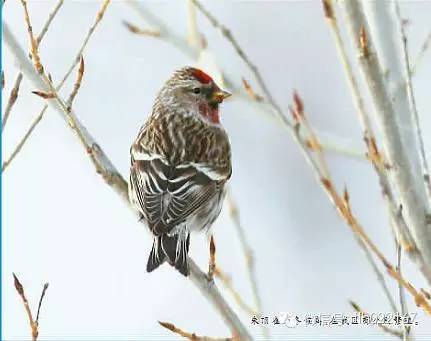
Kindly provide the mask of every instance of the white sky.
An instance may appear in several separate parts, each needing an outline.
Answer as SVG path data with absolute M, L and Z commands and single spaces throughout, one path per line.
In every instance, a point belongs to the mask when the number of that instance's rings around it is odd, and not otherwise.
M 119 199 L 95 172 L 77 139 L 56 113 L 49 110 L 27 145 L 3 176 L 3 290 L 2 294 L 3 338 L 9 340 L 29 339 L 29 328 L 23 307 L 14 289 L 11 272 L 17 273 L 25 288 L 31 304 L 35 307 L 44 282 L 50 283 L 41 313 L 40 340 L 110 339 L 115 340 L 178 339 L 157 324 L 158 320 L 171 322 L 186 330 L 209 336 L 229 336 L 229 331 L 215 311 L 191 283 L 166 265 L 149 275 L 144 269 L 151 244 L 144 226 L 138 223 Z M 239 99 L 233 99 L 222 107 L 222 120 L 231 137 L 234 167 L 232 188 L 239 205 L 243 224 L 255 253 L 257 272 L 266 316 L 281 312 L 352 312 L 347 299 L 354 299 L 368 312 L 389 312 L 389 307 L 371 270 L 350 232 L 319 187 L 297 147 L 284 129 L 256 111 L 254 106 Z M 287 109 L 294 87 L 302 94 L 311 123 L 319 130 L 338 137 L 341 144 L 363 150 L 358 122 L 329 30 L 323 17 L 319 1 L 250 2 L 206 1 L 208 8 L 229 27 L 258 66 L 283 109 Z M 128 175 L 130 145 L 149 112 L 157 91 L 175 68 L 194 63 L 189 58 L 164 41 L 129 34 L 120 23 L 124 18 L 145 28 L 145 24 L 123 1 L 113 1 L 84 54 L 86 67 L 82 87 L 73 106 L 77 114 L 124 175 Z M 394 248 L 377 181 L 371 166 L 364 161 L 330 154 L 327 158 L 339 189 L 346 184 L 350 190 L 353 209 L 371 237 L 391 260 L 395 261 Z M 60 80 L 72 61 L 100 5 L 97 1 L 66 1 L 41 45 L 41 59 L 55 81 Z M 235 286 L 249 303 L 252 299 L 240 245 L 228 215 L 224 211 L 214 227 L 218 264 L 231 275 Z M 30 93 L 35 88 L 24 78 L 19 97 L 3 136 L 3 159 L 8 156 L 42 106 L 43 101 Z M 227 42 L 198 14 L 198 24 L 219 64 L 238 83 L 243 75 L 254 84 L 252 76 Z M 281 339 L 329 338 L 348 339 L 389 338 L 377 328 L 309 328 L 283 329 L 271 327 L 271 333 Z M 411 20 L 408 31 L 412 57 L 416 55 L 430 27 L 431 2 L 403 2 L 403 15 Z M 431 132 L 429 85 L 431 77 L 431 56 L 428 52 L 414 80 L 424 133 Z M 182 37 L 187 33 L 185 1 L 151 2 L 146 5 Z M 7 0 L 2 16 L 24 47 L 28 44 L 20 2 Z M 39 31 L 54 3 L 50 1 L 31 1 L 29 7 L 35 33 Z M 204 236 L 192 236 L 191 255 L 205 269 L 208 249 Z M 17 71 L 8 51 L 4 47 L 3 64 L 6 81 L 4 93 L 8 96 Z M 419 313 L 419 324 L 414 333 L 417 340 L 430 340 L 431 321 Z M 419 288 L 427 285 L 415 269 L 406 262 L 406 276 Z M 250 325 L 251 319 L 237 308 L 231 296 L 223 291 L 253 335 L 259 336 L 260 330 Z M 397 286 L 388 278 L 393 295 L 397 295 Z M 72 80 L 61 93 L 65 96 L 71 91 Z M 424 139 L 430 152 L 431 137 L 428 133 Z M 414 302 L 408 297 L 409 308 L 415 312 Z

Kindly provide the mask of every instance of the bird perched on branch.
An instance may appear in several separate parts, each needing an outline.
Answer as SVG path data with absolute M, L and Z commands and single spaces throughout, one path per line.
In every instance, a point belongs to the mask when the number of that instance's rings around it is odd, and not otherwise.
M 140 214 L 141 219 L 148 227 L 154 236 L 152 249 L 147 262 L 147 271 L 150 272 L 166 261 L 185 276 L 189 275 L 188 254 L 191 231 L 208 230 L 220 213 L 225 192 L 225 186 L 231 175 L 231 155 L 229 139 L 220 122 L 219 106 L 230 94 L 220 89 L 210 76 L 197 68 L 185 67 L 175 72 L 162 88 L 157 96 L 150 116 L 141 129 L 131 148 L 131 164 L 129 188 L 129 198 Z

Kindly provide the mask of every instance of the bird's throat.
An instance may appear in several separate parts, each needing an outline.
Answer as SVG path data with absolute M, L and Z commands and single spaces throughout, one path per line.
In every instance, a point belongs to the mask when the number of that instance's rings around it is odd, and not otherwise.
M 200 114 L 206 118 L 206 119 L 212 123 L 218 124 L 220 123 L 220 119 L 219 114 L 218 105 L 215 106 L 206 104 L 200 104 L 199 107 Z

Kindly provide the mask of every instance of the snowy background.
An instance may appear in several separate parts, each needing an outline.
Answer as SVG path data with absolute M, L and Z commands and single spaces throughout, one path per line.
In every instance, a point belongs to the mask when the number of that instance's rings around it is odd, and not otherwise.
M 29 339 L 29 326 L 22 304 L 13 286 L 12 272 L 17 273 L 34 308 L 44 282 L 50 283 L 42 310 L 40 324 L 40 340 L 80 339 L 129 340 L 179 339 L 159 326 L 157 321 L 169 321 L 181 328 L 201 335 L 229 336 L 229 331 L 215 311 L 191 283 L 166 265 L 149 275 L 144 269 L 151 246 L 149 235 L 109 187 L 100 179 L 71 130 L 55 112 L 48 111 L 27 145 L 3 175 L 2 284 L 3 340 Z M 222 120 L 230 136 L 233 150 L 232 190 L 240 209 L 241 219 L 255 253 L 259 287 L 262 295 L 264 316 L 287 311 L 303 314 L 307 312 L 352 313 L 347 299 L 354 299 L 368 312 L 389 312 L 390 308 L 372 271 L 348 228 L 340 218 L 316 181 L 299 150 L 285 130 L 257 111 L 253 104 L 234 98 L 223 105 Z M 283 110 L 289 105 L 293 87 L 302 94 L 310 120 L 315 128 L 337 138 L 340 145 L 363 151 L 360 128 L 330 31 L 323 17 L 320 1 L 204 1 L 212 13 L 228 26 L 258 66 Z M 124 175 L 128 175 L 130 145 L 150 111 L 156 93 L 175 68 L 194 63 L 188 57 L 164 41 L 130 34 L 121 23 L 124 18 L 145 28 L 145 23 L 123 1 L 113 1 L 84 54 L 86 67 L 83 83 L 74 105 L 77 114 Z M 329 154 L 330 167 L 338 186 L 348 186 L 354 211 L 372 238 L 394 263 L 395 251 L 376 176 L 370 164 L 361 159 Z M 42 62 L 55 81 L 61 79 L 74 57 L 100 6 L 97 1 L 66 1 L 41 44 Z M 240 245 L 228 214 L 224 210 L 214 227 L 218 263 L 224 271 L 232 275 L 234 285 L 251 304 L 252 298 Z M 2 138 L 4 161 L 43 106 L 43 101 L 30 93 L 34 88 L 24 77 L 19 97 Z M 271 334 L 281 339 L 394 339 L 375 327 L 326 328 L 316 327 L 289 329 L 270 327 Z M 232 48 L 198 12 L 198 24 L 221 68 L 238 83 L 243 75 L 254 84 L 252 76 Z M 413 60 L 430 29 L 431 1 L 411 1 L 402 3 L 403 16 L 411 20 L 407 30 Z M 428 52 L 414 79 L 418 105 L 424 132 L 431 132 L 430 100 L 431 56 Z M 180 35 L 187 35 L 187 8 L 184 1 L 154 2 L 144 4 Z M 29 46 L 20 1 L 7 0 L 2 15 L 23 46 Z M 29 8 L 34 30 L 38 34 L 55 1 L 30 1 Z M 202 268 L 207 268 L 208 248 L 205 236 L 193 236 L 191 254 Z M 3 99 L 7 99 L 17 70 L 5 46 L 2 55 L 6 82 Z M 417 340 L 430 340 L 431 320 L 419 312 L 419 326 L 413 330 Z M 405 275 L 418 288 L 427 286 L 414 267 L 405 261 Z M 261 332 L 224 292 L 253 335 L 259 336 Z M 61 93 L 66 97 L 73 84 L 73 75 Z M 388 278 L 393 295 L 397 297 L 397 286 Z M 431 133 L 425 139 L 429 153 L 431 149 Z M 409 308 L 415 312 L 414 303 L 408 295 Z

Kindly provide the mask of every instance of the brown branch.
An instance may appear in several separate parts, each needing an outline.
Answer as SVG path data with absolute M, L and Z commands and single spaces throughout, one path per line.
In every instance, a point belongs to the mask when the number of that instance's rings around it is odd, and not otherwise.
M 24 18 L 27 25 L 27 29 L 28 31 L 31 49 L 31 54 L 34 64 L 34 66 L 38 73 L 41 74 L 43 73 L 43 67 L 40 61 L 40 58 L 38 50 L 38 43 L 34 36 L 32 26 L 30 21 L 29 14 L 27 6 L 27 1 L 25 0 L 21 0 L 21 3 L 23 7 L 24 11 Z
M 208 278 L 211 282 L 213 279 L 216 266 L 216 262 L 215 258 L 216 248 L 213 236 L 211 234 L 210 241 L 210 257 L 209 261 Z
M 385 332 L 389 334 L 397 337 L 401 339 L 403 339 L 403 333 L 400 331 L 393 328 L 391 328 L 381 323 L 378 323 L 377 326 Z M 363 316 L 366 315 L 370 315 L 362 309 L 357 303 L 353 301 L 349 301 L 350 305 L 352 306 L 354 310 Z
M 401 106 L 404 108 L 404 98 L 400 105 L 395 105 L 387 86 L 387 82 L 383 74 L 382 66 L 376 54 L 373 38 L 369 33 L 370 29 L 367 18 L 363 12 L 362 3 L 356 0 L 343 2 L 350 36 L 354 42 L 356 51 L 360 52 L 364 49 L 359 43 L 358 33 L 366 36 L 367 48 L 369 52 L 368 58 L 360 53 L 359 60 L 360 70 L 365 79 L 375 109 L 375 113 L 382 132 L 382 140 L 389 162 L 393 184 L 397 191 L 400 201 L 403 206 L 403 215 L 424 261 L 425 269 L 429 274 L 431 266 L 431 234 L 427 225 L 426 216 L 431 210 L 427 197 L 423 179 L 421 179 L 419 152 L 416 148 L 415 138 L 411 132 L 404 132 L 398 122 L 406 111 L 401 112 Z M 418 163 L 419 167 L 413 167 L 413 165 Z M 387 12 L 388 5 L 384 5 Z M 411 110 L 407 107 L 407 112 Z M 409 141 L 408 145 L 404 141 Z
M 226 338 L 217 338 L 205 336 L 199 336 L 194 333 L 190 333 L 182 330 L 178 328 L 173 324 L 168 322 L 163 322 L 159 321 L 158 323 L 163 327 L 181 336 L 182 337 L 192 341 L 235 341 L 235 340 L 239 341 L 239 339 L 234 337 Z
M 130 32 L 135 34 L 140 35 L 155 37 L 160 37 L 160 31 L 151 29 L 143 29 L 127 21 L 123 20 L 123 24 Z
M 108 6 L 110 2 L 110 0 L 104 0 L 99 10 L 96 15 L 95 19 L 93 23 L 88 30 L 87 35 L 86 35 L 82 44 L 78 51 L 74 60 L 74 61 L 65 74 L 59 84 L 63 84 L 72 72 L 75 67 L 80 61 L 84 51 L 89 41 L 95 30 L 104 16 Z
M 42 302 L 48 287 L 48 283 L 44 284 L 43 290 L 41 296 L 39 300 L 37 315 L 36 321 L 34 320 L 32 312 L 27 299 L 25 295 L 24 289 L 22 285 L 17 276 L 13 272 L 14 284 L 15 288 L 18 293 L 22 299 L 25 310 L 29 320 L 31 330 L 32 340 L 35 341 L 37 340 L 39 332 L 39 315 Z
M 126 203 L 132 210 L 128 195 L 128 187 L 127 183 L 95 140 L 79 120 L 73 111 L 68 112 L 67 108 L 62 99 L 58 95 L 50 79 L 45 73 L 39 74 L 34 70 L 23 50 L 19 45 L 10 30 L 7 24 L 3 25 L 3 39 L 22 70 L 23 74 L 30 79 L 35 87 L 46 92 L 51 92 L 56 95 L 55 99 L 51 99 L 47 100 L 48 104 L 64 119 L 67 121 L 86 150 L 97 172 L 102 176 L 105 181 Z M 193 260 L 189 258 L 190 277 L 188 277 L 205 297 L 219 313 L 221 317 L 233 334 L 242 340 L 250 340 L 252 339 L 249 333 L 238 317 L 220 293 L 213 281 L 209 281 L 207 275 L 199 269 Z
M 84 59 L 82 55 L 81 56 L 80 61 L 80 65 L 78 71 L 76 80 L 74 84 L 73 89 L 67 101 L 66 102 L 68 111 L 71 111 L 73 101 L 77 94 L 80 88 L 84 72 L 85 65 L 84 64 Z
M 220 267 L 216 267 L 214 273 L 216 277 L 217 278 L 221 281 L 223 285 L 230 293 L 233 297 L 235 301 L 241 309 L 251 316 L 255 316 L 256 315 L 261 316 L 261 313 L 256 311 L 256 310 L 249 306 L 243 299 L 238 291 L 234 288 L 231 277 L 229 276 L 220 269 Z
M 102 18 L 105 11 L 106 11 L 107 7 L 106 0 L 102 5 L 97 14 L 96 13 L 96 18 L 93 24 L 88 31 L 81 46 L 78 51 L 77 55 L 74 59 L 71 65 L 65 74 L 62 79 L 56 87 L 56 90 L 59 91 L 62 87 L 71 74 L 76 65 L 80 62 L 82 54 L 86 47 L 88 42 Z M 45 104 L 43 108 L 39 114 L 33 122 L 23 137 L 17 145 L 8 160 L 3 163 L 2 168 L 2 172 L 6 169 L 19 153 L 37 126 L 41 121 L 48 107 L 48 104 Z M 41 34 L 39 34 L 38 39 L 39 44 L 44 35 L 42 34 L 43 30 L 48 30 L 49 25 L 52 21 L 53 17 L 51 18 L 52 13 L 57 13 L 59 8 L 58 7 L 57 11 L 52 12 L 48 20 L 45 24 Z M 36 94 L 42 97 L 45 95 L 49 95 L 44 98 L 47 98 L 54 95 L 43 92 L 37 91 L 36 90 Z M 89 151 L 91 153 L 92 148 L 90 148 Z
M 285 116 L 282 114 L 282 110 L 276 102 L 269 90 L 261 74 L 257 67 L 241 47 L 228 28 L 220 23 L 199 1 L 195 0 L 191 0 L 199 10 L 211 23 L 214 27 L 218 29 L 221 33 L 232 45 L 236 52 L 249 68 L 253 74 L 266 99 L 272 107 L 278 117 L 283 121 L 285 120 Z
M 199 47 L 195 48 L 190 45 L 186 39 L 180 36 L 158 17 L 142 5 L 142 2 L 128 0 L 124 2 L 128 5 L 140 15 L 144 21 L 157 28 L 160 33 L 159 38 L 167 42 L 193 60 L 198 60 L 199 54 Z M 260 101 L 256 101 L 250 98 L 250 95 L 244 90 L 244 84 L 239 84 L 231 79 L 225 74 L 223 74 L 223 80 L 229 90 L 237 97 L 247 101 L 252 100 L 255 108 L 257 112 L 274 121 L 284 123 L 280 126 L 287 129 L 290 122 L 284 122 L 285 118 L 277 114 L 274 115 L 274 107 L 262 95 Z M 326 150 L 353 158 L 364 159 L 363 154 L 349 146 L 343 146 L 339 139 L 325 134 L 329 136 L 322 141 L 322 145 Z M 203 42 L 203 46 L 207 45 Z
M 21 72 L 19 72 L 17 76 L 13 87 L 10 94 L 9 99 L 6 105 L 5 110 L 5 111 L 2 122 L 2 131 L 3 133 L 6 124 L 10 115 L 12 109 L 18 97 L 20 85 L 23 77 Z
M 391 225 L 396 238 L 403 247 L 409 257 L 412 261 L 416 262 L 429 283 L 431 283 L 431 277 L 411 235 L 403 216 L 398 209 L 393 190 L 390 181 L 386 162 L 386 158 L 378 148 L 369 115 L 365 108 L 365 104 L 360 92 L 360 89 L 351 64 L 348 58 L 347 50 L 342 39 L 334 9 L 332 0 L 326 0 L 323 2 L 325 15 L 328 10 L 332 15 L 326 15 L 327 20 L 333 34 L 336 48 L 344 69 L 351 92 L 353 100 L 359 119 L 362 128 L 364 141 L 368 151 L 367 157 L 371 162 L 378 177 L 386 207 L 391 221 Z M 394 299 L 390 298 L 391 306 L 394 307 L 393 300 Z M 362 36 L 363 45 L 367 39 Z M 389 299 L 388 291 L 384 289 L 388 298 Z M 386 287 L 386 285 L 382 283 L 382 287 Z M 378 275 L 379 279 L 382 276 Z

